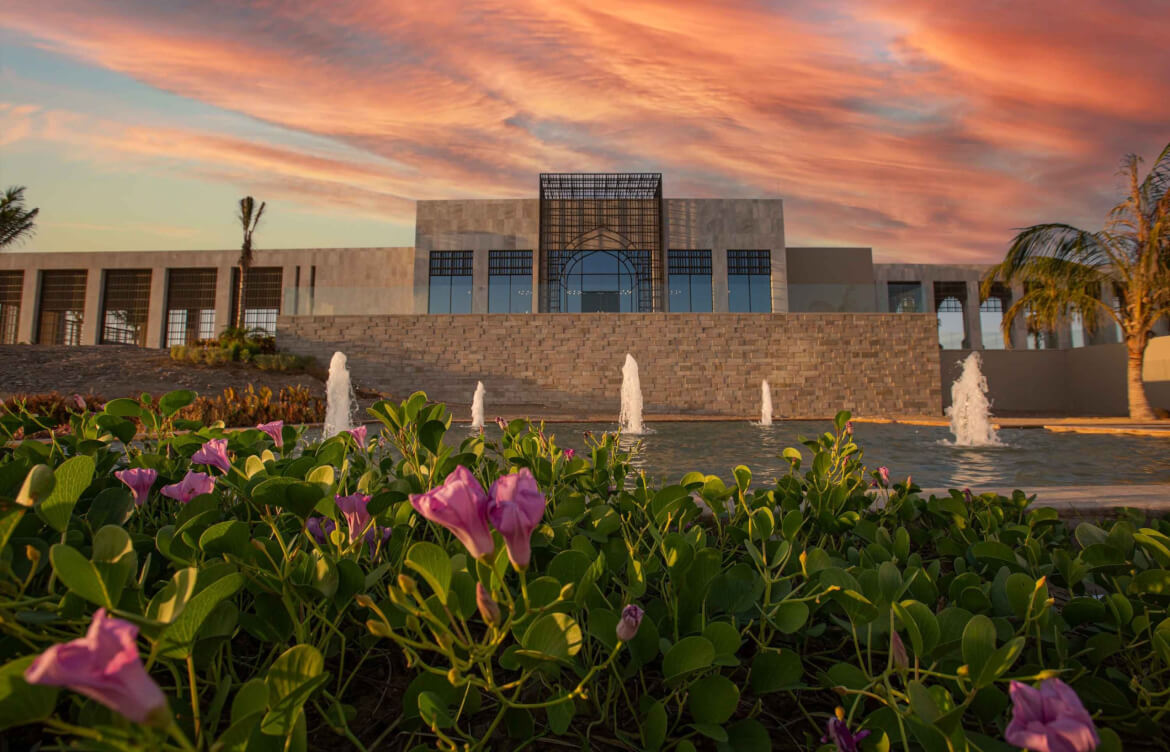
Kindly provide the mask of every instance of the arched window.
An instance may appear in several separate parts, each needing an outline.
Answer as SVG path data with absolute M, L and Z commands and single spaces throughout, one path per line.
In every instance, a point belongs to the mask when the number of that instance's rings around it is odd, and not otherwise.
M 638 283 L 638 276 L 634 265 L 623 250 L 578 251 L 568 263 L 560 278 L 561 311 L 577 313 L 600 312 L 634 312 L 638 311 L 636 294 Z

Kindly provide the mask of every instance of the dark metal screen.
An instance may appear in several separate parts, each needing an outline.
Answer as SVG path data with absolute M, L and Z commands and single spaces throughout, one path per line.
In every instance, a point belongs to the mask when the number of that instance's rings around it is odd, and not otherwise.
M 242 328 L 258 331 L 269 336 L 275 335 L 276 323 L 281 307 L 283 276 L 283 267 L 249 267 L 245 283 Z M 237 307 L 239 287 L 239 267 L 232 267 L 231 310 L 234 316 Z
M 101 344 L 115 343 L 145 346 L 149 306 L 151 279 L 151 269 L 141 270 L 109 270 L 105 272 L 103 300 Z
M 37 340 L 39 344 L 80 345 L 82 322 L 85 304 L 87 275 L 86 270 L 47 270 L 42 272 L 40 302 L 38 314 Z
M 543 304 L 543 311 L 560 312 L 564 273 L 576 256 L 598 250 L 622 253 L 634 270 L 636 281 L 636 303 L 638 312 L 661 311 L 664 282 L 662 181 L 660 173 L 541 173 L 540 178 L 540 241 L 539 256 Z
M 1011 299 L 1011 295 L 1010 288 L 1004 284 L 999 282 L 994 282 L 986 299 L 981 303 L 980 310 L 987 312 L 999 311 L 1000 312 L 1006 311 L 1010 305 Z
M 531 275 L 532 269 L 532 250 L 494 250 L 489 252 L 489 276 Z
M 752 274 L 771 275 L 770 250 L 727 250 L 728 275 L 747 275 Z
M 675 250 L 668 251 L 668 274 L 701 274 L 710 275 L 712 271 L 711 250 Z
M 965 282 L 935 282 L 934 287 L 936 311 L 949 312 L 962 312 L 963 306 L 967 299 L 967 286 Z
M 473 251 L 458 251 L 448 250 L 446 251 L 431 251 L 429 258 L 429 273 L 431 277 L 440 276 L 473 276 Z
M 19 270 L 13 271 L 0 271 L 0 344 L 13 344 L 17 343 L 21 301 L 22 297 L 24 272 Z
M 168 270 L 166 314 L 166 346 L 189 344 L 201 339 L 215 338 L 215 315 L 217 268 L 177 268 Z

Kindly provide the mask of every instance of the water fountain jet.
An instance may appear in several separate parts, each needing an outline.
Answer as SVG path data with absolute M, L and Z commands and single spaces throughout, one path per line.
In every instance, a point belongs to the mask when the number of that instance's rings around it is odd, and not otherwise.
M 640 383 L 638 364 L 628 352 L 622 369 L 623 379 L 621 389 L 621 407 L 619 420 L 623 434 L 638 435 L 644 432 L 642 415 L 643 411 L 643 401 Z
M 761 384 L 761 417 L 760 424 L 763 426 L 772 426 L 773 407 L 769 381 L 763 380 Z
M 981 371 L 981 359 L 978 353 L 973 352 L 963 361 L 961 374 L 953 383 L 951 388 L 952 404 L 946 411 L 954 438 L 952 445 L 967 447 L 990 446 L 999 446 L 1001 443 L 991 421 L 987 381 Z
M 329 438 L 339 433 L 352 429 L 353 390 L 345 354 L 337 350 L 330 361 L 328 378 L 326 384 L 327 405 L 323 428 L 323 438 Z
M 474 392 L 471 410 L 471 428 L 476 430 L 484 428 L 484 398 L 485 390 L 482 381 L 477 381 L 477 385 Z

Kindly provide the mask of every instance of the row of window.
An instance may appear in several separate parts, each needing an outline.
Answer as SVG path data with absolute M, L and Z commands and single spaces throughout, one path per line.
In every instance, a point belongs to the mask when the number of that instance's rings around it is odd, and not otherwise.
M 215 336 L 217 268 L 175 268 L 167 270 L 164 346 L 181 345 Z M 131 344 L 145 346 L 149 312 L 152 269 L 117 269 L 104 271 L 98 342 L 102 344 Z M 42 344 L 80 345 L 85 308 L 88 271 L 84 270 L 43 270 L 41 274 L 33 341 Z M 279 267 L 256 267 L 249 269 L 244 290 L 244 327 L 274 335 L 281 304 L 283 270 Z M 0 344 L 17 343 L 24 271 L 0 271 Z M 235 310 L 238 299 L 239 270 L 233 267 L 231 278 L 231 311 Z
M 632 312 L 637 310 L 638 273 L 628 257 L 633 251 L 596 251 L 575 255 L 560 277 L 561 312 Z M 489 251 L 488 264 L 488 313 L 529 313 L 533 311 L 532 251 L 526 250 Z M 668 252 L 667 287 L 669 292 L 668 309 L 673 312 L 711 312 L 713 304 L 711 250 L 673 250 Z M 429 291 L 428 312 L 433 313 L 472 313 L 473 251 L 431 251 L 429 262 Z M 728 303 L 730 312 L 771 312 L 771 259 L 769 250 L 728 250 Z

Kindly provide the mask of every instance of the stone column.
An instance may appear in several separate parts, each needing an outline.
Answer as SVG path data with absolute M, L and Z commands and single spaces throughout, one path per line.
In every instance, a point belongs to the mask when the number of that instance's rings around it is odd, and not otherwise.
M 1019 349 L 1027 349 L 1028 344 L 1027 339 L 1028 335 L 1026 317 L 1022 311 L 1016 318 L 1011 327 L 1011 347 Z M 1009 305 L 1013 304 L 1024 296 L 1024 289 L 1021 284 L 1017 284 L 1010 287 L 1012 299 Z
M 728 277 L 727 254 L 726 249 L 716 249 L 712 248 L 712 308 L 713 312 L 728 312 Z
M 234 315 L 232 308 L 232 270 L 236 267 L 232 264 L 221 264 L 217 268 L 215 307 L 215 328 L 214 335 L 216 336 L 232 323 Z
M 786 257 L 786 249 L 782 244 L 780 248 L 772 248 L 770 253 L 771 265 L 772 313 L 787 313 L 789 308 Z
M 86 270 L 86 289 L 80 341 L 81 345 L 93 345 L 99 342 L 101 328 L 102 288 L 104 277 L 104 271 L 99 267 L 94 267 Z
M 473 252 L 473 270 L 472 313 L 487 313 L 489 296 L 489 250 L 483 249 L 478 249 Z
M 35 329 L 37 318 L 37 311 L 39 307 L 39 297 L 41 270 L 37 268 L 30 268 L 25 270 L 23 283 L 17 335 L 17 342 L 24 343 L 34 343 L 36 335 Z
M 152 348 L 165 346 L 164 335 L 165 329 L 166 309 L 167 267 L 153 267 L 151 273 L 147 324 L 145 345 Z
M 888 280 L 876 281 L 874 285 L 874 290 L 876 305 L 876 311 L 882 313 L 890 313 L 889 302 Z
M 964 314 L 969 348 L 973 350 L 983 350 L 983 343 L 980 310 L 981 299 L 980 292 L 980 284 L 978 280 L 967 280 L 966 285 L 967 301 L 964 307 Z

